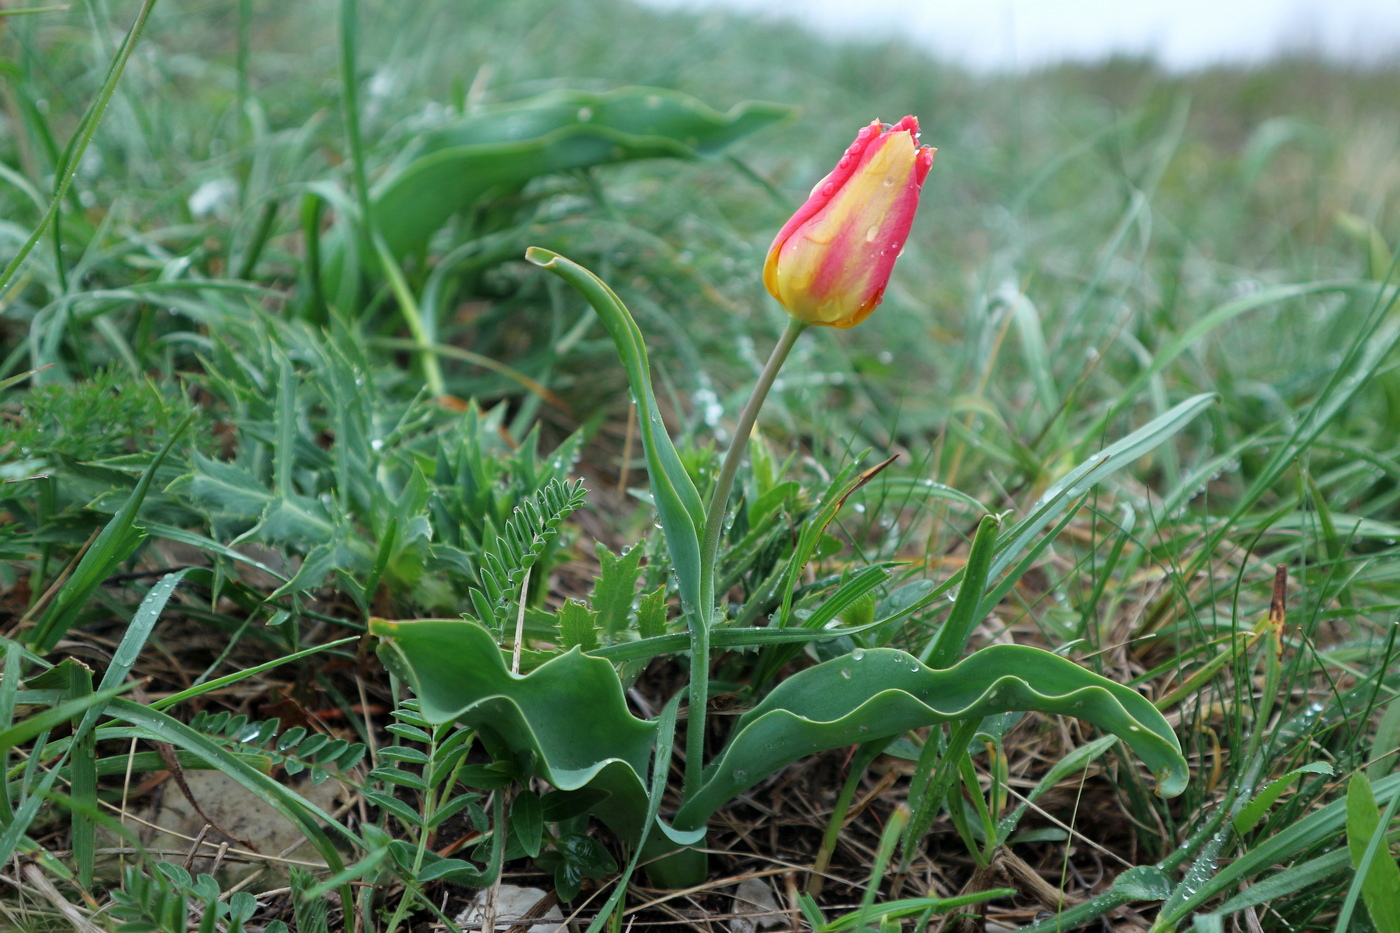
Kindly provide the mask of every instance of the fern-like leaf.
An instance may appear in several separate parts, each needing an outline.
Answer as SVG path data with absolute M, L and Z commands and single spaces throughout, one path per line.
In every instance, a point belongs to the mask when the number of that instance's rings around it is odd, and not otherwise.
M 521 583 L 527 570 L 534 566 L 559 534 L 559 526 L 571 513 L 583 505 L 587 494 L 581 480 L 564 482 L 554 479 L 521 502 L 514 510 L 493 542 L 483 549 L 482 583 L 485 593 L 496 608 L 491 618 L 479 620 L 497 629 L 509 606 L 518 596 Z M 484 601 L 473 593 L 473 601 L 479 613 Z

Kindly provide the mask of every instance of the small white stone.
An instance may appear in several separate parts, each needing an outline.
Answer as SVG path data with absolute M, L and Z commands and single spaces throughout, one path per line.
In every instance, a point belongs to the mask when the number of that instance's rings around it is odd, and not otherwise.
M 762 879 L 752 878 L 739 883 L 734 890 L 734 914 L 738 915 L 729 921 L 730 933 L 754 933 L 760 929 L 768 929 L 788 924 L 772 891 Z
M 546 895 L 543 890 L 503 884 L 498 889 L 495 929 L 507 930 L 517 922 L 519 918 L 537 904 Z M 454 921 L 457 925 L 478 924 L 484 919 L 484 909 L 489 890 L 484 889 L 477 894 L 475 901 L 460 912 Z M 550 908 L 540 920 L 529 928 L 528 933 L 562 933 L 564 928 L 561 922 L 565 917 L 557 904 Z

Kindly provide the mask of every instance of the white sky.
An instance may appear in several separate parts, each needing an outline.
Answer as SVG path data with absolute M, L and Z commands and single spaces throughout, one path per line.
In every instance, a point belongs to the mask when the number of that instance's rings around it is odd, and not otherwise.
M 654 6 L 693 9 L 721 7 L 796 19 L 832 36 L 857 34 L 874 38 L 899 34 L 948 58 L 979 68 L 1025 68 L 1064 58 L 1097 59 L 1114 52 L 1151 53 L 1171 69 L 1186 69 L 1223 62 L 1246 63 L 1258 61 L 1282 50 L 1308 49 L 1344 61 L 1400 60 L 1400 0 L 642 0 Z

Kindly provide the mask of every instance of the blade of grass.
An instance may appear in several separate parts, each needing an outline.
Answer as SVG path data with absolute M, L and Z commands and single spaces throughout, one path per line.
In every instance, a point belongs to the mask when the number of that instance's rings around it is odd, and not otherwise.
M 65 161 L 68 166 L 75 166 L 80 162 L 115 91 L 118 82 L 133 52 L 155 4 L 155 0 L 144 0 L 110 68 L 96 98 L 85 114 L 71 148 L 71 156 Z M 27 257 L 59 215 L 60 208 L 76 173 L 70 170 L 60 173 L 48 208 L 39 224 L 0 274 L 0 303 L 7 303 L 7 290 Z

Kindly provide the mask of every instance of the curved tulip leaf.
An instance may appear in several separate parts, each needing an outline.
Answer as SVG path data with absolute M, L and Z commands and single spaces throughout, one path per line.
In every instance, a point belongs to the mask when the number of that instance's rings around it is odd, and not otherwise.
M 647 87 L 625 87 L 602 93 L 568 90 L 549 92 L 524 100 L 483 108 L 448 126 L 426 133 L 419 154 L 457 147 L 515 142 L 541 137 L 566 126 L 602 129 L 636 139 L 646 139 L 667 150 L 665 154 L 680 157 L 714 154 L 736 140 L 796 112 L 794 107 L 775 103 L 755 101 L 742 102 L 723 114 L 687 94 L 668 89 Z
M 638 719 L 629 712 L 616 671 L 608 661 L 583 655 L 576 649 L 550 660 L 525 676 L 511 673 L 489 631 L 466 620 L 372 621 L 369 630 L 383 639 L 379 653 L 387 665 L 413 684 L 423 717 L 433 724 L 458 721 L 477 729 L 484 741 L 508 758 L 524 750 L 534 755 L 536 773 L 559 790 L 570 791 L 588 787 L 609 794 L 590 809 L 616 833 L 634 844 L 643 837 L 649 806 L 646 777 L 657 736 L 657 723 Z M 692 845 L 703 839 L 703 829 L 680 835 L 658 820 L 655 825 L 677 846 Z
M 1122 738 L 1152 768 L 1164 796 L 1181 792 L 1188 776 L 1177 740 L 1161 714 L 1141 695 L 1047 652 L 1025 646 L 991 646 L 947 670 L 931 670 L 903 651 L 876 649 L 827 662 L 793 675 L 739 720 L 729 744 L 707 770 L 699 793 L 678 812 L 674 829 L 659 821 L 653 824 L 676 847 L 700 841 L 708 815 L 741 792 L 798 758 L 834 747 L 864 742 L 936 723 L 1023 709 L 1074 715 Z M 502 652 L 485 628 L 463 620 L 372 621 L 369 630 L 383 639 L 380 656 L 414 686 L 424 717 L 435 723 L 459 721 L 470 725 L 506 753 L 531 752 L 539 775 L 563 791 L 590 787 L 610 795 L 592 810 L 619 835 L 635 843 L 649 822 L 645 775 L 657 735 L 656 723 L 640 720 L 629 712 L 615 669 L 606 661 L 571 650 L 523 676 L 508 672 Z
M 664 89 L 633 87 L 600 93 L 564 90 L 484 109 L 423 135 L 401 168 L 389 171 L 371 194 L 375 230 L 395 260 L 421 249 L 454 213 L 469 208 L 492 195 L 513 193 L 537 176 L 635 160 L 657 158 L 693 159 L 718 152 L 734 141 L 793 114 L 793 108 L 768 102 L 744 102 L 724 114 L 687 95 Z M 329 245 L 324 277 L 327 295 L 339 293 L 346 240 L 342 229 Z M 373 257 L 360 257 L 373 265 Z
M 1036 711 L 1076 716 L 1122 738 L 1152 769 L 1162 795 L 1171 796 L 1183 791 L 1189 774 L 1177 740 L 1163 716 L 1140 694 L 1048 652 L 1031 647 L 998 645 L 982 649 L 950 669 L 933 670 L 905 652 L 886 648 L 859 652 L 804 670 L 786 680 L 739 720 L 726 749 L 706 768 L 703 786 L 676 814 L 677 827 L 703 826 L 712 812 L 768 775 L 794 761 L 823 750 L 870 741 L 934 723 L 981 718 L 991 714 L 1014 711 Z
M 636 403 L 642 409 L 638 419 L 654 502 L 664 531 L 684 608 L 690 616 L 700 605 L 700 533 L 705 521 L 705 508 L 667 432 L 653 390 L 645 345 L 639 328 L 620 299 L 603 281 L 581 265 L 551 251 L 531 246 L 525 258 L 565 280 L 589 302 L 607 327 L 627 374 Z

